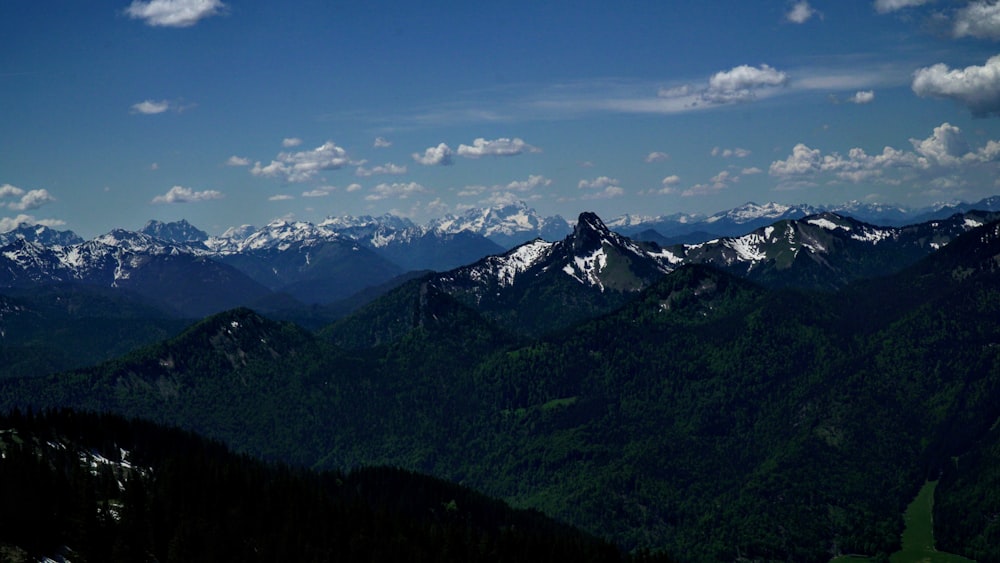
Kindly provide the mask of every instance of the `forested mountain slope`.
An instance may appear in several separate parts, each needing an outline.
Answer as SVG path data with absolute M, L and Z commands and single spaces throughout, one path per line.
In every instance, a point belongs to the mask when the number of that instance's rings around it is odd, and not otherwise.
M 396 469 L 370 468 L 349 472 L 315 472 L 269 464 L 228 452 L 223 446 L 188 433 L 115 417 L 60 411 L 37 415 L 11 414 L 0 418 L 0 557 L 4 561 L 37 561 L 58 556 L 73 561 L 135 562 L 252 561 L 566 561 L 605 562 L 639 561 L 623 555 L 614 546 L 533 512 L 513 510 L 505 504 L 450 483 Z
M 741 558 L 822 561 L 841 553 L 890 554 L 898 548 L 902 511 L 925 479 L 948 471 L 956 459 L 984 459 L 1000 403 L 1000 255 L 996 223 L 974 229 L 914 266 L 894 276 L 823 293 L 766 289 L 706 266 L 684 266 L 661 278 L 617 311 L 536 340 L 511 337 L 447 293 L 415 290 L 394 294 L 395 304 L 357 312 L 350 329 L 365 344 L 350 351 L 288 324 L 273 323 L 245 309 L 210 318 L 175 339 L 102 366 L 56 377 L 0 383 L 2 405 L 66 405 L 146 417 L 206 433 L 247 453 L 306 466 L 335 469 L 386 463 L 442 477 L 574 523 L 628 547 L 650 547 L 690 562 Z M 991 538 L 986 520 L 955 531 L 943 522 L 938 539 L 959 554 L 964 537 Z M 954 486 L 944 483 L 939 494 L 960 496 L 991 471 L 988 463 L 969 463 Z M 976 552 L 982 561 L 998 560 L 988 551 Z

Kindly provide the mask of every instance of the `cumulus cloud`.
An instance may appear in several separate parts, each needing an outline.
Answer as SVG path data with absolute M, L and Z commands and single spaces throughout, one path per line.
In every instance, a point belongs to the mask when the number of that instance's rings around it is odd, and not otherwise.
M 785 17 L 786 21 L 797 24 L 803 24 L 818 13 L 815 9 L 811 7 L 808 1 L 803 0 L 795 3 Z
M 712 150 L 710 155 L 725 158 L 729 158 L 733 157 L 738 158 L 743 158 L 748 157 L 751 153 L 751 151 L 747 149 L 737 147 L 732 149 L 726 148 L 724 149 L 716 146 Z
M 372 194 L 365 196 L 365 200 L 374 201 L 386 199 L 390 197 L 395 197 L 399 199 L 405 199 L 414 194 L 426 192 L 427 190 L 420 184 L 413 181 L 408 183 L 383 183 L 379 184 L 372 189 Z
M 412 158 L 421 165 L 450 165 L 453 163 L 452 158 L 453 152 L 448 145 L 444 143 L 440 143 L 437 147 L 430 147 L 425 150 L 423 154 L 417 153 L 412 153 Z
M 669 154 L 663 152 L 656 151 L 648 153 L 644 160 L 646 163 L 650 163 L 663 162 L 670 159 Z
M 958 163 L 965 154 L 969 152 L 969 145 L 964 139 L 959 128 L 948 123 L 944 123 L 934 129 L 932 135 L 925 139 L 909 139 L 916 152 L 934 162 L 944 165 L 953 165 Z
M 845 155 L 835 152 L 826 155 L 801 143 L 796 145 L 786 159 L 772 162 L 769 173 L 782 181 L 798 181 L 815 178 L 824 173 L 831 174 L 842 180 L 857 183 L 865 181 L 877 181 L 885 183 L 898 183 L 898 179 L 884 177 L 892 169 L 902 169 L 921 174 L 930 184 L 955 174 L 970 173 L 988 163 L 995 163 L 1000 157 L 1000 142 L 991 140 L 979 149 L 972 149 L 959 128 L 948 123 L 944 123 L 934 129 L 931 135 L 924 139 L 909 139 L 914 151 L 906 151 L 887 146 L 880 153 L 870 155 L 861 148 L 852 148 Z M 995 175 L 996 170 L 986 169 L 987 173 Z
M 516 200 L 523 199 L 523 194 L 533 191 L 541 187 L 547 187 L 552 185 L 552 180 L 541 175 L 529 175 L 527 179 L 512 181 L 506 184 L 499 184 L 491 186 L 477 185 L 472 185 L 466 186 L 457 192 L 457 195 L 464 197 L 477 196 L 487 192 L 491 193 L 489 202 L 495 202 L 500 195 L 498 194 L 507 194 Z
M 387 148 L 392 146 L 392 142 L 391 142 L 386 139 L 382 137 L 376 137 L 373 144 L 373 148 Z
M 507 190 L 519 192 L 524 192 L 531 191 L 540 187 L 549 187 L 553 181 L 541 175 L 529 175 L 526 180 L 519 180 L 508 183 L 504 188 Z
M 386 164 L 368 169 L 363 166 L 359 166 L 356 170 L 355 174 L 360 177 L 369 177 L 373 175 L 396 175 L 405 174 L 408 168 L 404 165 L 398 165 L 391 163 L 386 163 Z
M 623 196 L 625 192 L 624 189 L 619 186 L 608 186 L 599 192 L 589 193 L 580 198 L 586 200 L 607 199 Z
M 20 211 L 24 211 L 38 208 L 46 204 L 55 200 L 46 189 L 36 189 L 28 191 L 22 195 L 19 200 L 8 204 L 7 207 L 13 210 Z
M 968 36 L 989 39 L 1000 39 L 1000 2 L 994 1 L 981 1 L 972 1 L 963 8 L 958 10 L 954 18 L 953 33 L 955 37 L 964 37 Z
M 226 166 L 232 166 L 236 167 L 249 166 L 251 162 L 249 158 L 241 157 L 234 155 L 228 158 L 226 162 Z
M 680 183 L 681 180 L 679 176 L 675 175 L 671 175 L 662 179 L 661 184 L 661 188 L 657 190 L 657 193 L 662 194 L 672 194 L 677 193 L 677 187 Z
M 0 206 L 17 211 L 23 211 L 36 209 L 55 200 L 47 190 L 43 189 L 37 189 L 27 190 L 8 184 L 0 185 L 0 200 L 5 199 L 14 199 L 14 201 L 0 202 Z
M 717 104 L 744 102 L 755 100 L 758 92 L 764 89 L 784 86 L 788 81 L 787 74 L 763 63 L 758 68 L 747 65 L 741 65 L 726 71 L 720 71 L 713 75 L 709 81 L 708 89 L 702 93 L 701 98 L 707 102 Z
M 357 183 L 352 183 L 345 188 L 345 191 L 349 192 L 353 192 L 358 191 L 362 189 L 361 185 Z
M 288 138 L 284 138 L 282 141 L 282 146 L 285 148 L 293 148 L 299 146 L 303 143 L 302 139 L 293 137 Z
M 213 190 L 195 191 L 190 188 L 177 185 L 172 187 L 166 194 L 160 195 L 153 198 L 152 203 L 159 204 L 188 203 L 221 199 L 225 196 L 221 192 Z
M 226 7 L 220 0 L 134 0 L 125 10 L 125 14 L 134 19 L 141 19 L 149 26 L 172 27 L 189 27 L 194 25 L 205 18 L 222 13 Z
M 580 197 L 585 200 L 596 199 L 608 199 L 624 195 L 624 190 L 619 184 L 619 180 L 605 176 L 601 176 L 591 180 L 584 179 L 579 181 L 578 188 L 588 190 L 588 193 Z
M 681 192 L 682 196 L 687 197 L 709 195 L 716 194 L 730 186 L 730 185 L 739 181 L 740 177 L 726 170 L 720 172 L 711 178 L 708 183 L 697 184 Z
M 513 156 L 521 154 L 525 152 L 540 152 L 540 149 L 526 143 L 521 138 L 499 138 L 495 140 L 487 140 L 483 138 L 478 138 L 474 140 L 472 145 L 460 144 L 457 150 L 458 155 L 469 158 L 479 158 L 485 156 Z
M 950 99 L 968 107 L 974 116 L 981 117 L 996 115 L 1000 116 L 1000 54 L 992 57 L 982 66 L 969 66 L 963 69 L 951 69 L 942 63 L 917 70 L 913 75 L 912 89 L 918 96 Z
M 874 100 L 875 96 L 874 91 L 868 90 L 870 91 L 859 91 L 846 100 L 850 103 L 859 104 L 866 104 L 870 103 Z
M 617 185 L 619 184 L 619 180 L 605 176 L 601 176 L 591 180 L 581 179 L 578 184 L 578 189 L 602 189 L 608 186 Z
M 934 0 L 876 0 L 874 3 L 875 10 L 879 13 L 888 13 L 910 7 L 922 5 L 930 2 Z
M 277 194 L 269 197 L 268 200 L 271 201 L 282 201 L 293 200 L 294 196 L 287 194 Z
M 312 150 L 297 152 L 282 152 L 278 154 L 277 158 L 267 165 L 256 162 L 251 170 L 252 174 L 258 176 L 282 178 L 288 182 L 306 182 L 316 177 L 321 171 L 338 169 L 351 163 L 345 150 L 331 141 L 327 142 Z

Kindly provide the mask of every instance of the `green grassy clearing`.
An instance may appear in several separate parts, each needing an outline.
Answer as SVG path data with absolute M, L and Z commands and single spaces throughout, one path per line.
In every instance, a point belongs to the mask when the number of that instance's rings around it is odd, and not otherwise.
M 904 521 L 905 525 L 901 540 L 902 548 L 890 556 L 890 563 L 972 563 L 972 560 L 957 555 L 936 551 L 934 547 L 933 524 L 933 510 L 934 494 L 938 481 L 928 481 L 923 486 L 917 496 L 904 513 Z M 875 562 L 873 558 L 849 555 L 835 558 L 830 563 L 864 563 Z

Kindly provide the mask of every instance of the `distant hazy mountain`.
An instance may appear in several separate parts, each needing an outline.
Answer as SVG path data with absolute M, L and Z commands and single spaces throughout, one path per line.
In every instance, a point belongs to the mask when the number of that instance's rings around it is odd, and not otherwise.
M 665 216 L 648 216 L 626 215 L 611 219 L 606 223 L 614 230 L 630 237 L 644 231 L 643 240 L 657 240 L 656 235 L 647 231 L 655 231 L 663 240 L 688 243 L 704 242 L 720 237 L 741 235 L 784 219 L 798 219 L 823 212 L 831 212 L 874 225 L 898 227 L 938 219 L 944 219 L 954 214 L 976 210 L 983 211 L 1000 211 L 1000 196 L 993 196 L 974 203 L 943 203 L 921 208 L 908 208 L 896 205 L 852 201 L 837 205 L 816 206 L 803 204 L 789 205 L 771 202 L 759 205 L 752 202 L 705 217 L 694 214 L 676 214 Z

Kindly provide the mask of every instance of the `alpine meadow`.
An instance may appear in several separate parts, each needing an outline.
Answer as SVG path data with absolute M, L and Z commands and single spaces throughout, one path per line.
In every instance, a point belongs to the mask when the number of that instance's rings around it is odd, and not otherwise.
M 0 9 L 0 371 L 0 562 L 360 561 L 369 562 L 1000 562 L 1000 18 L 999 0 L 753 0 L 486 4 L 232 0 L 108 0 L 60 5 L 9 0 Z

